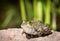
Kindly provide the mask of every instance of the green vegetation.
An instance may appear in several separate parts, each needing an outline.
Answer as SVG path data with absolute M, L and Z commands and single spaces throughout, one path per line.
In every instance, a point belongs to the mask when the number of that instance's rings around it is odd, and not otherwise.
M 60 1 L 59 0 L 56 0 L 56 7 L 54 6 L 55 3 L 54 3 L 54 1 L 51 0 L 18 0 L 14 2 L 12 1 L 11 3 L 10 1 L 7 1 L 3 3 L 0 2 L 1 3 L 1 7 L 0 8 L 1 10 L 0 13 L 1 13 L 0 16 L 1 20 L 0 20 L 0 28 L 4 28 L 7 27 L 10 24 L 10 21 L 11 23 L 14 24 L 14 23 L 12 23 L 13 21 L 11 22 L 11 20 L 15 20 L 16 17 L 15 18 L 12 17 L 17 16 L 18 18 L 17 18 L 16 21 L 18 21 L 18 22 L 16 22 L 16 24 L 19 24 L 19 21 L 23 20 L 22 21 L 25 21 L 28 20 L 29 21 L 29 20 L 33 20 L 34 19 L 34 20 L 39 20 L 44 22 L 44 24 L 50 24 L 51 25 L 51 27 L 54 30 L 58 29 L 56 28 L 56 18 L 58 23 L 60 23 L 60 22 L 58 22 L 58 20 L 60 20 L 59 18 L 60 18 L 60 5 L 59 5 L 60 4 Z M 11 7 L 9 7 L 8 9 L 6 9 L 9 4 Z M 1 16 L 2 12 L 5 12 L 3 15 L 3 16 Z M 20 11 L 17 14 L 15 14 L 16 13 L 16 11 Z M 7 15 L 5 16 L 6 18 L 4 18 L 4 15 Z M 5 11 L 5 9 L 7 10 Z M 54 10 L 56 10 L 56 12 Z M 54 13 L 56 13 L 55 15 Z M 19 15 L 18 17 L 17 15 Z M 53 9 L 55 9 L 53 10 Z M 7 13 L 5 14 L 5 13 Z M 19 19 L 17 20 L 17 19 Z M 60 27 L 58 26 L 58 27 Z M 3 1 L 2 1 L 3 2 Z M 5 4 L 4 4 L 5 3 Z M 12 8 L 11 7 L 12 7 Z M 1 8 L 2 8 L 2 9 Z M 19 13 L 19 14 L 18 14 Z M 51 16 L 52 16 L 52 17 Z M 2 18 L 1 17 L 2 17 Z M 55 21 L 54 21 L 55 20 Z M 2 21 L 2 22 L 1 22 Z
M 45 7 L 44 8 L 45 13 L 44 11 L 45 15 L 45 24 L 50 24 L 50 20 L 51 22 L 50 17 L 50 13 L 51 5 L 51 1 L 49 0 L 47 0 L 47 3 Z
M 34 0 L 33 2 L 33 6 L 34 16 L 34 20 L 38 20 L 43 21 L 43 17 L 42 8 L 42 2 L 39 0 L 40 1 Z
M 20 1 L 21 12 L 22 20 L 25 21 L 26 21 L 26 13 L 25 9 L 24 2 L 25 1 L 21 0 Z
M 25 0 L 25 4 L 26 12 L 27 20 L 33 20 L 33 16 L 34 18 L 33 14 L 34 16 L 33 11 L 33 10 L 32 6 L 31 1 L 27 0 Z
M 37 0 L 34 0 L 33 3 L 33 7 L 34 15 L 34 19 L 37 19 Z

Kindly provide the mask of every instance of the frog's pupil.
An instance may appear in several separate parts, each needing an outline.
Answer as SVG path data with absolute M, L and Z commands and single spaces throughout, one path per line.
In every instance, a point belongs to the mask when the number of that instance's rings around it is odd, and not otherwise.
M 31 22 L 30 20 L 29 24 L 33 23 Z

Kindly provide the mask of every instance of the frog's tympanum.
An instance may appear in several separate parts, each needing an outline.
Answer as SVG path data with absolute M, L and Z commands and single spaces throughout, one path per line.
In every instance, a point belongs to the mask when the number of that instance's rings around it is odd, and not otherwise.
M 52 33 L 51 32 L 49 24 L 45 24 L 47 25 L 43 24 L 43 22 L 38 20 L 33 20 L 31 21 L 23 21 L 21 25 L 21 29 L 22 28 L 24 33 L 25 33 L 28 38 L 31 38 L 34 36 L 38 36 L 37 37 L 45 35 Z M 29 36 L 30 36 L 31 37 L 29 37 Z

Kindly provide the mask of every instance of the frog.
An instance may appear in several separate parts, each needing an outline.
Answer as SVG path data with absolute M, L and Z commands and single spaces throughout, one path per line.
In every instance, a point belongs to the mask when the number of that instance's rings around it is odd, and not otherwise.
M 23 33 L 25 33 L 27 38 L 30 37 L 28 38 L 33 38 L 35 36 L 40 37 L 40 36 L 49 34 L 51 32 L 49 24 L 43 24 L 43 22 L 39 20 L 33 20 L 29 21 L 23 21 L 21 25 L 22 30 L 23 28 Z

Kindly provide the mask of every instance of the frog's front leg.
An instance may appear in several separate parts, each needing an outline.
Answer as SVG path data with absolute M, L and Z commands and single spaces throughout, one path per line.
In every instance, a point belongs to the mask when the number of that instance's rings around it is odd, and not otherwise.
M 25 38 L 26 36 L 26 34 L 23 30 L 22 34 Z

